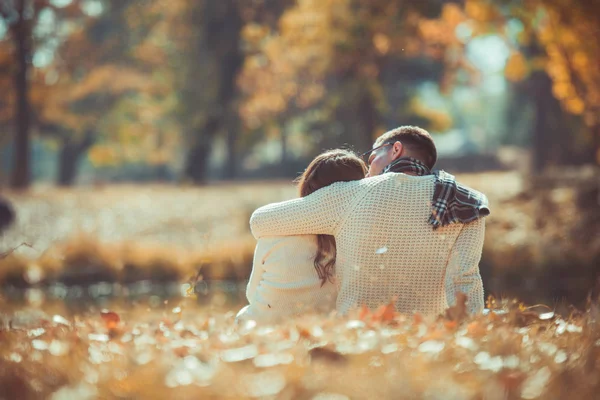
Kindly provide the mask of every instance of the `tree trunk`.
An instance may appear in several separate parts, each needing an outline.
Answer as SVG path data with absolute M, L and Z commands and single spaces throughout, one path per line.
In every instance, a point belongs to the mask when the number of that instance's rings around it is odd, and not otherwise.
M 376 131 L 379 118 L 379 115 L 374 103 L 373 99 L 366 86 L 363 90 L 361 98 L 358 104 L 358 110 L 357 110 L 360 120 L 360 124 L 363 134 L 358 144 L 361 148 L 361 152 L 371 148 L 374 138 L 375 131 Z
M 198 143 L 190 149 L 188 153 L 185 170 L 185 176 L 191 179 L 195 184 L 202 184 L 206 183 L 206 172 L 208 164 L 208 159 L 210 156 L 211 146 L 205 143 Z
M 184 173 L 186 177 L 190 178 L 195 184 L 202 184 L 206 183 L 206 173 L 209 159 L 212 147 L 212 142 L 220 127 L 220 120 L 217 118 L 212 118 L 197 132 L 195 132 L 196 142 L 190 149 L 187 156 L 185 169 Z
M 203 6 L 198 5 L 193 18 L 202 31 L 198 36 L 200 40 L 193 50 L 196 55 L 193 59 L 204 64 L 190 69 L 191 75 L 186 84 L 194 83 L 198 86 L 193 91 L 186 87 L 183 92 L 190 94 L 185 100 L 191 107 L 188 111 L 193 122 L 199 112 L 197 105 L 201 103 L 204 109 L 199 111 L 209 114 L 207 123 L 199 127 L 190 126 L 193 132 L 191 149 L 186 162 L 185 174 L 196 183 L 205 183 L 207 165 L 214 138 L 217 133 L 227 131 L 228 152 L 226 174 L 232 177 L 236 168 L 236 159 L 235 142 L 237 138 L 237 124 L 231 122 L 237 119 L 237 112 L 234 101 L 237 93 L 236 80 L 244 59 L 240 44 L 243 23 L 238 4 L 236 0 L 205 1 Z M 208 65 L 211 70 L 199 79 L 195 73 Z
M 336 120 L 340 122 L 344 134 L 343 138 L 359 152 L 363 152 L 371 148 L 373 142 L 373 138 L 379 119 L 379 115 L 374 105 L 373 100 L 364 83 L 350 75 L 344 84 L 348 87 L 342 90 L 345 98 L 336 111 Z M 339 140 L 336 145 L 340 146 Z
M 30 121 L 28 77 L 30 55 L 31 47 L 30 49 L 31 38 L 29 22 L 24 18 L 25 8 L 25 0 L 17 0 L 17 9 L 18 19 L 14 26 L 13 33 L 15 44 L 16 69 L 14 80 L 16 94 L 15 123 L 14 159 L 12 177 L 12 187 L 19 189 L 28 187 L 30 182 Z
M 284 167 L 285 167 L 287 163 L 289 157 L 288 156 L 288 134 L 286 125 L 285 124 L 281 126 L 280 131 L 280 135 L 281 155 L 280 162 L 283 168 Z
M 78 167 L 80 153 L 78 151 L 77 146 L 72 144 L 73 143 L 65 142 L 62 147 L 59 154 L 57 185 L 66 187 L 68 186 L 72 186 L 75 180 L 77 173 L 77 165 Z
M 236 175 L 237 171 L 237 144 L 239 126 L 236 115 L 230 115 L 230 119 L 227 123 L 227 128 L 226 145 L 227 151 L 226 164 L 224 167 L 224 175 L 225 179 L 234 179 Z
M 592 144 L 594 152 L 594 154 L 593 154 L 596 165 L 600 165 L 600 124 L 596 124 L 592 129 Z
M 59 155 L 58 166 L 57 185 L 66 187 L 74 184 L 76 179 L 81 158 L 81 156 L 94 144 L 94 136 L 92 132 L 87 132 L 85 138 L 80 142 L 74 142 L 68 138 L 64 139 Z
M 532 170 L 533 174 L 540 174 L 550 162 L 549 158 L 551 149 L 549 148 L 550 140 L 550 133 L 547 128 L 548 128 L 549 107 L 548 102 L 552 100 L 551 88 L 552 82 L 545 72 L 536 72 L 531 76 L 532 94 L 532 98 L 534 102 L 535 113 L 533 130 L 532 135 Z
M 14 209 L 11 204 L 7 199 L 0 197 L 0 235 L 14 222 L 15 218 L 15 213 Z

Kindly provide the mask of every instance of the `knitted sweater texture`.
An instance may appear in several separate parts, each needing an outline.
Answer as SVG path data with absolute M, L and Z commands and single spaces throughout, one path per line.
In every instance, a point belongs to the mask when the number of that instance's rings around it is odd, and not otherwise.
M 467 224 L 453 224 L 434 230 L 428 222 L 435 182 L 434 175 L 414 176 L 399 173 L 388 173 L 358 181 L 335 183 L 305 197 L 267 205 L 256 210 L 250 220 L 252 233 L 258 239 L 269 236 L 320 234 L 335 235 L 337 247 L 336 278 L 338 288 L 337 311 L 343 314 L 362 305 L 375 308 L 394 299 L 398 311 L 405 313 L 419 312 L 427 314 L 438 314 L 454 303 L 455 293 L 459 291 L 467 294 L 469 312 L 476 313 L 482 311 L 484 305 L 483 290 L 479 267 L 485 233 L 485 219 L 479 219 Z
M 313 262 L 317 249 L 317 240 L 315 235 L 300 235 L 296 236 L 265 237 L 258 240 L 255 251 L 252 271 L 246 292 L 249 305 L 239 312 L 237 318 L 241 320 L 253 319 L 259 322 L 268 323 L 278 322 L 284 318 L 307 312 L 314 313 L 326 313 L 335 310 L 336 304 L 336 285 L 328 281 L 323 285 L 314 266 Z

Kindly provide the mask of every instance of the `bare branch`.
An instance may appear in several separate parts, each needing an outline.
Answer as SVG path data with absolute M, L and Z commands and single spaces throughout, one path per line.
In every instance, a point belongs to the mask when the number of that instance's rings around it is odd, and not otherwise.
M 1 253 L 0 254 L 0 260 L 1 260 L 7 257 L 11 254 L 18 249 L 23 246 L 28 247 L 35 250 L 32 245 L 26 242 L 24 242 L 19 245 L 5 252 Z

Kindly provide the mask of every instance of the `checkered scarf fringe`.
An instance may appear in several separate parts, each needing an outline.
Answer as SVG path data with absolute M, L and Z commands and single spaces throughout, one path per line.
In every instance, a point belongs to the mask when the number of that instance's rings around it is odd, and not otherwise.
M 484 194 L 456 182 L 455 177 L 444 171 L 435 171 L 434 175 L 436 179 L 434 193 L 432 201 L 432 213 L 428 221 L 432 225 L 434 230 L 441 226 L 445 226 L 455 223 L 468 223 L 490 214 L 488 199 Z M 420 176 L 431 175 L 432 171 L 424 164 L 420 161 L 416 159 L 408 157 L 403 157 L 396 160 L 384 169 L 383 173 L 391 172 L 402 173 L 412 173 Z

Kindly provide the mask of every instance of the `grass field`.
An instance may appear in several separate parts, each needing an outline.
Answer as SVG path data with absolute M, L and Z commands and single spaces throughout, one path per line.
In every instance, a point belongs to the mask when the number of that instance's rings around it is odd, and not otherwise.
M 171 248 L 192 251 L 203 251 L 214 245 L 233 242 L 250 237 L 248 221 L 254 209 L 270 202 L 286 200 L 296 196 L 296 189 L 292 183 L 280 181 L 233 184 L 223 184 L 199 188 L 191 187 L 148 185 L 116 185 L 67 189 L 41 187 L 26 193 L 6 193 L 16 205 L 18 220 L 14 227 L 2 237 L 1 246 L 10 247 L 25 242 L 32 244 L 34 249 L 22 248 L 17 253 L 35 257 L 59 243 L 85 233 L 104 243 L 135 242 L 139 244 L 167 245 Z M 462 176 L 463 181 L 486 192 L 494 204 L 517 195 L 522 189 L 521 177 L 515 173 L 489 173 Z
M 16 206 L 18 221 L 1 239 L 0 248 L 7 250 L 26 243 L 5 259 L 2 270 L 5 275 L 14 271 L 17 275 L 30 266 L 41 269 L 45 279 L 52 281 L 58 275 L 84 279 L 94 273 L 109 281 L 120 280 L 127 281 L 151 278 L 177 280 L 194 273 L 202 265 L 218 278 L 233 277 L 247 273 L 255 243 L 249 232 L 248 220 L 252 211 L 261 204 L 295 196 L 293 185 L 261 183 L 240 185 L 222 185 L 204 188 L 165 186 L 113 186 L 101 188 L 57 189 L 40 189 L 24 194 L 8 194 Z
M 246 279 L 249 275 L 255 241 L 250 234 L 248 220 L 254 209 L 267 203 L 296 197 L 296 189 L 291 183 L 282 181 L 215 185 L 204 187 L 114 185 L 65 189 L 39 187 L 27 193 L 6 193 L 17 207 L 18 222 L 0 238 L 0 253 L 26 243 L 0 262 L 0 284 L 18 287 L 55 283 L 88 284 L 100 281 L 127 283 L 145 280 L 161 282 L 185 280 L 201 271 L 203 280 L 226 279 Z M 490 173 L 459 175 L 461 181 L 486 193 L 490 199 L 492 214 L 487 220 L 486 242 L 481 267 L 487 289 L 496 294 L 524 296 L 528 302 L 543 301 L 565 298 L 571 302 L 581 302 L 593 283 L 597 270 L 590 266 L 600 263 L 600 238 L 590 232 L 600 228 L 600 215 L 581 212 L 577 191 L 570 187 L 532 188 L 517 172 L 495 172 Z

